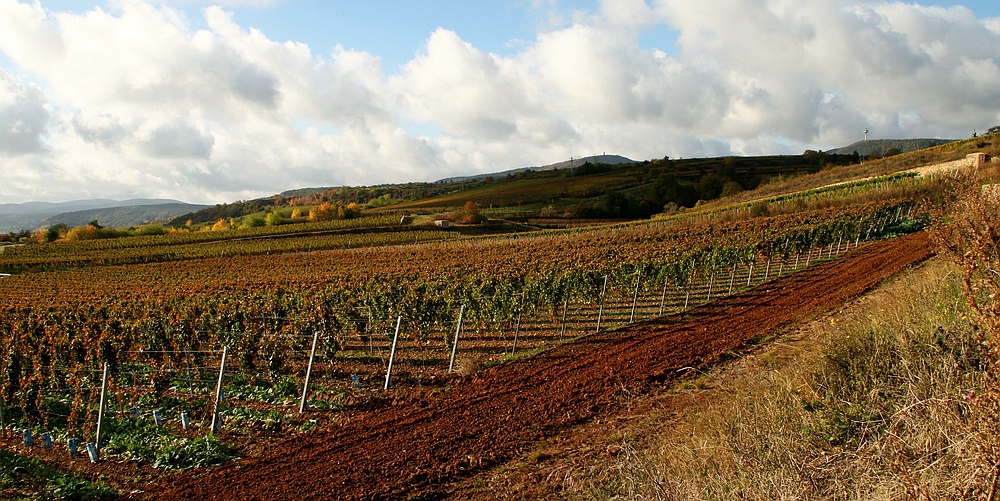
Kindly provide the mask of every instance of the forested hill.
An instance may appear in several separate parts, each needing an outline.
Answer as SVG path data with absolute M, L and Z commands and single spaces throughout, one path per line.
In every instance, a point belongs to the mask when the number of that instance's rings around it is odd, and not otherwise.
M 506 218 L 540 217 L 575 218 L 627 218 L 646 217 L 663 211 L 667 207 L 692 207 L 701 200 L 709 200 L 756 187 L 778 177 L 815 172 L 829 165 L 844 165 L 858 162 L 857 155 L 833 155 L 809 150 L 800 155 L 674 159 L 667 158 L 620 163 L 624 157 L 608 155 L 615 163 L 580 161 L 536 169 L 519 169 L 495 176 L 456 178 L 443 181 L 355 187 L 310 188 L 288 191 L 270 197 L 219 205 L 175 218 L 169 226 L 182 226 L 189 220 L 196 224 L 243 217 L 287 206 L 307 207 L 323 203 L 356 204 L 362 208 L 423 212 L 455 211 L 469 201 L 489 209 L 506 208 Z

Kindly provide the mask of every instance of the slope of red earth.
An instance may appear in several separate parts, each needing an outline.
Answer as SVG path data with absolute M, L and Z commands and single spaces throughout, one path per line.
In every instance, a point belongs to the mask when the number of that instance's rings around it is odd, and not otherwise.
M 520 456 L 538 441 L 600 415 L 615 412 L 626 395 L 649 390 L 652 386 L 668 384 L 688 370 L 703 367 L 728 352 L 765 337 L 775 330 L 837 306 L 877 286 L 881 281 L 932 255 L 933 247 L 923 232 L 855 249 L 842 257 L 768 283 L 748 292 L 723 298 L 689 312 L 581 338 L 534 357 L 498 366 L 457 381 L 448 390 L 372 411 L 357 413 L 333 426 L 284 441 L 259 456 L 222 466 L 201 477 L 177 476 L 141 495 L 153 499 L 275 500 L 280 499 L 371 499 L 436 498 L 443 494 L 437 486 L 465 478 Z

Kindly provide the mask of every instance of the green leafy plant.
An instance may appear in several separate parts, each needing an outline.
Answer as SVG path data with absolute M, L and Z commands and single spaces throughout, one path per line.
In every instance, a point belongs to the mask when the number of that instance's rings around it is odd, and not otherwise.
M 45 465 L 36 459 L 21 456 L 0 448 L 0 498 L 7 500 L 28 499 L 85 501 L 90 500 L 111 498 L 116 496 L 115 492 L 103 484 L 93 482 L 66 474 Z
M 102 449 L 102 454 L 138 461 L 149 462 L 154 468 L 169 469 L 186 469 L 221 464 L 231 459 L 234 452 L 215 437 L 201 438 L 191 438 L 173 435 L 169 429 L 146 420 L 130 420 L 118 419 L 109 424 L 112 431 L 107 443 Z

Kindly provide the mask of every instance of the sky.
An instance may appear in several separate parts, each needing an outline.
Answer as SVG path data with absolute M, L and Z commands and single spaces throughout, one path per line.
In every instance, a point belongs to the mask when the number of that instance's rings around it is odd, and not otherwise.
M 295 188 L 424 181 L 552 163 L 605 152 L 637 159 L 798 153 L 844 146 L 862 139 L 866 127 L 870 138 L 964 138 L 1000 123 L 1000 3 L 993 0 L 898 2 L 863 0 L 499 0 L 495 1 L 191 0 L 0 0 L 0 203 L 88 199 L 169 198 L 208 205 L 262 197 Z

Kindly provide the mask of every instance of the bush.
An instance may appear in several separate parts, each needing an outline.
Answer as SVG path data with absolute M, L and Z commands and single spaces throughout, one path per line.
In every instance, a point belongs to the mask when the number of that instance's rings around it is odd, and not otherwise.
M 144 236 L 163 235 L 167 233 L 167 229 L 159 224 L 151 224 L 142 226 L 134 231 L 132 234 L 136 236 Z
M 266 214 L 265 219 L 265 224 L 268 226 L 276 226 L 282 224 L 283 218 L 279 211 L 271 211 Z
M 246 229 L 251 228 L 260 227 L 265 225 L 265 220 L 259 217 L 248 217 L 250 216 L 244 218 L 240 228 Z
M 75 227 L 68 230 L 65 239 L 71 241 L 93 240 L 98 238 L 98 229 L 92 225 L 88 225 L 86 226 Z

